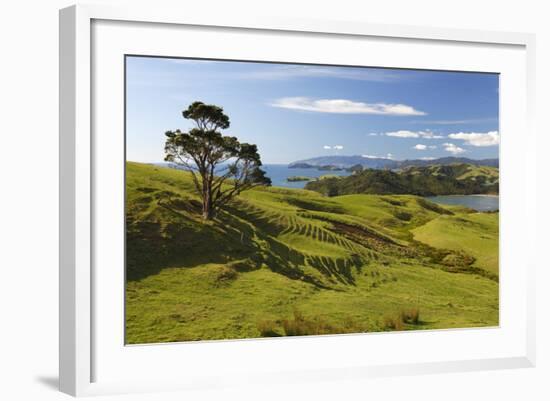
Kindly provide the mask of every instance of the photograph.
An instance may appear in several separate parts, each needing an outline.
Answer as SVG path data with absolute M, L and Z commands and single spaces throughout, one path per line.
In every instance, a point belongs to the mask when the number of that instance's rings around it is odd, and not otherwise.
M 136 344 L 397 332 L 403 331 L 499 327 L 499 73 L 389 68 L 385 66 L 330 65 L 125 55 L 125 344 Z

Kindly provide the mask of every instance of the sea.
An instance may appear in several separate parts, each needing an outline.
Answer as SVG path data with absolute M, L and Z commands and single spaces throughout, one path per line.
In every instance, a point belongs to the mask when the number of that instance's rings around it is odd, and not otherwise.
M 317 178 L 324 175 L 330 175 L 347 176 L 351 174 L 351 173 L 344 170 L 338 171 L 319 170 L 315 168 L 290 168 L 285 164 L 264 164 L 261 168 L 265 171 L 267 176 L 272 180 L 272 185 L 275 186 L 293 188 L 303 189 L 308 181 L 297 181 L 291 182 L 287 181 L 287 177 L 298 176 L 302 176 L 314 178 Z
M 427 197 L 427 199 L 435 203 L 450 205 L 456 205 L 465 206 L 478 211 L 494 211 L 499 210 L 499 195 L 446 195 L 442 196 Z
M 273 186 L 292 188 L 303 189 L 308 181 L 295 181 L 291 182 L 287 181 L 287 177 L 298 176 L 317 178 L 324 175 L 330 175 L 347 176 L 351 174 L 350 172 L 343 170 L 338 171 L 319 170 L 315 168 L 291 168 L 286 164 L 265 164 L 261 167 L 272 181 Z M 465 206 L 478 211 L 494 211 L 499 210 L 499 195 L 445 195 L 443 196 L 425 197 L 429 200 L 435 203 L 450 205 L 458 205 Z M 157 165 L 166 165 L 160 163 Z

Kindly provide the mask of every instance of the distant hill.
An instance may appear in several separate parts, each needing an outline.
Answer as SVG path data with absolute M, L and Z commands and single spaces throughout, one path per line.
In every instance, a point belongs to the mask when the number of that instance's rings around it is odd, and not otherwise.
M 387 168 L 392 169 L 399 167 L 399 162 L 390 159 L 380 158 L 368 158 L 358 155 L 356 156 L 323 156 L 294 162 L 289 164 L 290 168 L 296 167 L 299 168 L 315 168 L 323 166 L 332 166 L 342 168 L 348 168 L 359 164 L 367 168 L 383 169 Z
M 446 165 L 409 166 L 396 171 L 387 170 L 367 169 L 347 177 L 339 178 L 333 178 L 307 183 L 305 188 L 331 196 L 354 194 L 406 194 L 424 196 L 447 195 L 492 194 L 497 194 L 499 190 L 499 172 L 497 168 L 488 166 L 480 166 L 464 163 L 454 163 Z
M 499 167 L 499 163 L 498 159 L 486 159 L 478 160 L 460 157 L 447 157 L 430 160 L 422 160 L 418 159 L 412 160 L 395 160 L 384 158 L 373 158 L 357 155 L 353 156 L 323 156 L 297 161 L 289 164 L 289 168 L 316 168 L 330 166 L 341 168 L 349 168 L 353 166 L 360 165 L 365 168 L 374 169 L 392 169 L 390 170 L 401 169 L 410 166 L 447 165 L 456 163 L 469 164 L 476 166 L 480 166 Z
M 431 160 L 420 160 L 420 159 L 400 161 L 400 168 L 404 168 L 410 166 L 418 166 L 439 165 L 462 164 L 468 164 L 476 166 L 483 166 L 499 168 L 499 159 L 473 159 L 461 157 L 445 157 Z

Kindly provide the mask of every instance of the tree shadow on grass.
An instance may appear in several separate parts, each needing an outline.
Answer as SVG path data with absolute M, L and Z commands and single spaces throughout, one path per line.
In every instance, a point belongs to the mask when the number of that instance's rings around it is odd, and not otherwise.
M 329 289 L 334 287 L 333 280 L 345 285 L 355 285 L 355 279 L 352 273 L 352 268 L 357 262 L 342 259 L 307 255 L 280 241 L 276 237 L 287 227 L 274 219 L 255 215 L 256 211 L 247 211 L 244 203 L 230 205 L 219 211 L 213 221 L 204 222 L 201 218 L 201 206 L 198 201 L 181 197 L 174 193 L 158 193 L 152 210 L 147 215 L 127 214 L 126 245 L 126 264 L 127 280 L 136 281 L 159 273 L 162 269 L 172 267 L 192 267 L 211 263 L 220 264 L 230 264 L 237 261 L 247 260 L 247 271 L 265 265 L 273 271 L 294 280 L 300 280 L 320 288 Z M 307 273 L 306 265 L 315 269 L 328 280 Z
M 196 210 L 196 204 L 181 198 L 165 198 L 157 202 L 158 207 L 149 215 L 144 220 L 129 214 L 127 218 L 126 241 L 126 262 L 127 280 L 132 281 L 139 280 L 158 273 L 164 268 L 185 266 L 190 267 L 210 263 L 226 263 L 252 255 L 258 250 L 254 243 L 243 241 L 241 237 L 235 234 L 232 228 L 218 222 L 202 222 L 200 215 Z
M 273 219 L 250 217 L 243 209 L 232 206 L 228 206 L 223 216 L 225 223 L 229 226 L 234 227 L 240 232 L 246 232 L 248 228 L 253 227 L 252 233 L 248 232 L 248 235 L 254 235 L 259 242 L 263 245 L 261 249 L 263 261 L 271 270 L 296 280 L 298 279 L 324 289 L 329 289 L 333 287 L 304 271 L 303 267 L 307 265 L 314 268 L 327 278 L 333 278 L 342 284 L 349 285 L 355 285 L 355 279 L 352 273 L 351 262 L 346 263 L 345 259 L 336 259 L 328 257 L 308 255 L 287 245 L 275 237 L 288 228 Z

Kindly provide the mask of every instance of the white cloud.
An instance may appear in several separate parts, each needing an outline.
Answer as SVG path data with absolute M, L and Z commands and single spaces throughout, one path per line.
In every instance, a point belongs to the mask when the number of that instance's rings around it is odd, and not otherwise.
M 402 104 L 370 103 L 358 102 L 346 99 L 315 99 L 304 97 L 287 97 L 278 99 L 270 105 L 274 107 L 296 110 L 318 112 L 325 113 L 348 114 L 365 114 L 388 115 L 406 116 L 415 115 L 425 115 L 426 113 L 417 110 L 410 106 Z
M 456 145 L 452 143 L 444 143 L 443 146 L 445 151 L 449 152 L 456 155 L 456 154 L 460 154 L 466 152 L 466 150 L 462 148 L 461 148 Z
M 262 68 L 239 75 L 240 78 L 247 79 L 276 80 L 287 80 L 299 78 L 333 78 L 377 82 L 397 82 L 410 79 L 410 75 L 391 70 L 373 69 L 365 69 L 349 68 L 308 65 L 274 65 Z
M 392 137 L 409 138 L 418 138 L 421 136 L 416 132 L 405 130 L 398 130 L 400 131 L 389 132 L 384 135 Z
M 378 136 L 378 133 L 369 133 L 368 136 Z
M 431 131 L 427 130 L 423 131 L 397 130 L 399 131 L 388 132 L 383 135 L 392 137 L 407 138 L 413 138 L 434 139 L 440 139 L 445 137 L 437 135 Z
M 427 148 L 427 146 L 423 144 L 418 144 L 414 146 L 413 149 L 420 150 L 426 150 Z
M 323 149 L 324 149 L 328 150 L 332 148 L 331 146 L 325 145 L 324 144 Z
M 332 147 L 334 148 L 332 149 L 341 150 L 345 147 L 341 145 L 336 145 Z
M 478 147 L 495 146 L 499 144 L 499 135 L 498 131 L 492 131 L 485 133 L 474 133 L 476 132 L 466 133 L 461 132 L 459 133 L 453 133 L 448 135 L 449 138 L 463 140 L 466 144 Z
M 390 153 L 389 152 L 386 156 L 378 155 L 372 155 L 366 154 L 360 155 L 364 158 L 371 159 L 390 159 L 394 156 Z
M 430 160 L 434 160 L 437 158 L 433 157 L 422 157 L 419 159 L 428 161 Z

